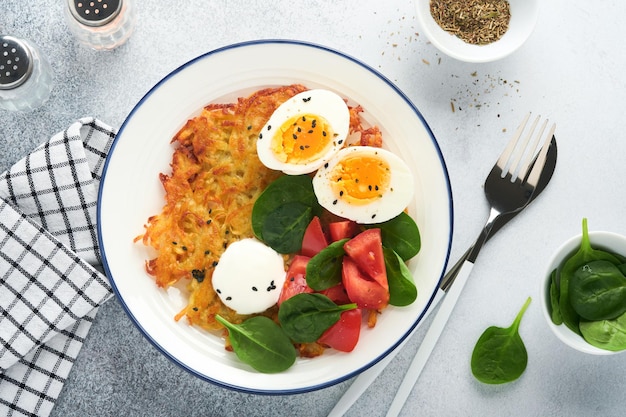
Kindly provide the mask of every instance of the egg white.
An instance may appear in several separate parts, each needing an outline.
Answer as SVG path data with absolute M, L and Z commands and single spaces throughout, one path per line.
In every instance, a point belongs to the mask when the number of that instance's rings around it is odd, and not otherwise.
M 309 173 L 314 171 L 324 164 L 344 146 L 349 130 L 350 114 L 345 101 L 337 94 L 328 90 L 314 89 L 297 94 L 279 106 L 272 115 L 261 131 L 257 141 L 257 153 L 261 162 L 270 169 L 279 170 L 289 175 L 296 175 Z M 281 126 L 292 118 L 304 114 L 319 115 L 328 121 L 336 136 L 317 157 L 314 161 L 306 163 L 296 163 L 284 162 L 279 159 L 272 148 L 272 138 Z
M 222 255 L 213 273 L 212 280 L 213 287 L 224 304 L 238 313 L 244 315 L 263 312 L 277 303 L 286 277 L 282 256 L 255 238 L 249 238 L 231 243 Z
M 319 203 L 330 212 L 341 217 L 363 224 L 381 223 L 397 216 L 408 206 L 414 194 L 414 180 L 411 170 L 401 158 L 385 149 L 367 146 L 351 146 L 341 150 L 326 164 L 320 167 L 313 180 L 313 188 Z M 352 203 L 335 192 L 332 178 L 334 169 L 338 163 L 347 157 L 365 155 L 375 156 L 386 161 L 390 169 L 390 177 L 388 189 L 380 190 L 382 196 L 370 202 Z

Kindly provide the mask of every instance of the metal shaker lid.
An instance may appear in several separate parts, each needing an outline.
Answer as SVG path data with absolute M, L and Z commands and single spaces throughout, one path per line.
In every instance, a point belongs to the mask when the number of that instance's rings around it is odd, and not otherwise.
M 30 76 L 33 70 L 33 59 L 31 51 L 28 45 L 20 39 L 7 35 L 0 35 L 0 90 L 7 90 L 17 88 L 26 81 Z
M 73 17 L 81 24 L 94 27 L 103 26 L 112 21 L 121 11 L 123 0 L 68 0 L 68 7 Z

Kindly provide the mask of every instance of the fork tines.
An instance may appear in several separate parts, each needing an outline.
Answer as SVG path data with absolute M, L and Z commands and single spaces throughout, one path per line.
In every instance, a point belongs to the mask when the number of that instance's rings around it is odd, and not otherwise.
M 538 146 L 548 123 L 547 119 L 542 123 L 537 134 L 534 134 L 541 117 L 537 116 L 531 124 L 529 131 L 524 136 L 523 133 L 528 123 L 531 113 L 528 113 L 517 129 L 515 133 L 496 163 L 502 171 L 503 178 L 507 175 L 511 175 L 511 181 L 514 182 L 519 178 L 523 182 L 527 182 L 534 186 L 537 183 L 541 170 L 545 162 L 548 149 L 556 128 L 556 124 L 552 125 L 547 135 L 540 148 Z M 532 169 L 534 166 L 538 169 Z

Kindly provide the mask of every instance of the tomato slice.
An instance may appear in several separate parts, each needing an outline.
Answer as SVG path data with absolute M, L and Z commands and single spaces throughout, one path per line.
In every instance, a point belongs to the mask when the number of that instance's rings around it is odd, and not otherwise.
M 355 309 L 342 312 L 341 315 L 340 320 L 324 332 L 317 342 L 343 352 L 351 352 L 356 345 L 359 339 L 362 320 L 362 313 L 360 309 Z
M 347 238 L 352 238 L 357 235 L 359 231 L 359 227 L 357 223 L 349 220 L 339 221 L 329 223 L 328 228 L 331 240 L 332 242 Z
M 321 225 L 321 222 L 318 216 L 315 216 L 310 223 L 305 231 L 302 244 L 301 254 L 308 257 L 312 257 L 329 245 Z
M 308 286 L 306 282 L 306 266 L 311 258 L 300 255 L 296 255 L 293 260 L 287 272 L 287 276 L 277 303 L 279 305 L 287 299 L 297 294 L 305 292 L 312 293 L 313 289 Z
M 388 305 L 389 297 L 389 291 L 385 288 L 362 272 L 354 261 L 346 255 L 343 260 L 342 269 L 342 280 L 349 298 L 361 308 L 379 310 L 384 308 Z
M 343 283 L 341 283 L 322 291 L 319 292 L 325 295 L 335 303 L 341 305 L 352 303 L 352 302 L 348 296 L 347 292 Z
M 376 228 L 368 229 L 360 233 L 355 237 L 345 243 L 344 250 L 363 272 L 369 276 L 387 290 L 389 289 L 382 245 L 381 229 Z

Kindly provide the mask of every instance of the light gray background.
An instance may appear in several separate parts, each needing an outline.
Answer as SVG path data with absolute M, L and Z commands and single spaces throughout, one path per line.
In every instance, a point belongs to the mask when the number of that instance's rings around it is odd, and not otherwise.
M 467 64 L 446 57 L 429 44 L 416 20 L 414 0 L 302 0 L 258 1 L 243 0 L 137 1 L 137 28 L 128 44 L 112 52 L 95 52 L 79 46 L 71 36 L 63 20 L 61 1 L 2 0 L 0 7 L 0 32 L 28 38 L 38 44 L 53 64 L 56 86 L 47 105 L 31 114 L 16 114 L 0 110 L 0 169 L 4 170 L 40 143 L 82 116 L 94 116 L 118 128 L 132 108 L 154 84 L 175 68 L 198 55 L 235 42 L 264 38 L 289 38 L 322 44 L 356 57 L 384 74 L 401 88 L 422 112 L 439 142 L 449 170 L 455 204 L 455 226 L 451 261 L 456 261 L 474 239 L 488 214 L 482 187 L 485 176 L 523 115 L 531 110 L 558 122 L 559 161 L 553 180 L 540 199 L 488 243 L 441 338 L 402 415 L 443 416 L 622 416 L 626 401 L 626 355 L 596 357 L 579 353 L 561 344 L 548 329 L 540 310 L 540 284 L 551 253 L 565 240 L 579 232 L 582 217 L 588 217 L 590 229 L 626 233 L 625 155 L 624 120 L 626 51 L 623 25 L 626 3 L 619 1 L 543 0 L 537 27 L 529 41 L 516 53 L 494 64 Z M 178 368 L 148 343 L 127 317 L 116 299 L 102 307 L 52 416 L 325 416 L 352 381 L 311 393 L 289 396 L 257 396 L 230 391 L 203 381 Z M 471 351 L 478 336 L 490 325 L 508 326 L 528 295 L 534 298 L 520 326 L 530 356 L 527 371 L 517 382 L 501 386 L 486 386 L 475 381 L 468 367 Z M 379 416 L 385 413 L 411 357 L 426 332 L 424 326 L 350 411 L 347 416 Z

